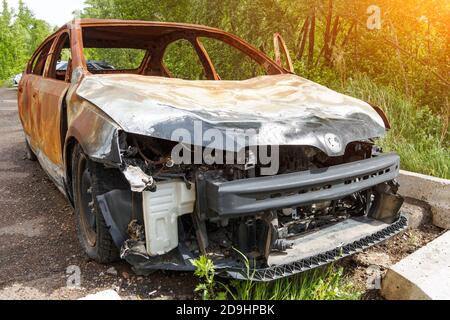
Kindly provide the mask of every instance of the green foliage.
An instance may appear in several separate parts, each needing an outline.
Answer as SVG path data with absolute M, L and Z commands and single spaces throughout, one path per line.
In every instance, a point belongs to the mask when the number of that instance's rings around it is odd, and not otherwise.
M 198 277 L 204 281 L 197 285 L 195 292 L 200 292 L 203 300 L 210 300 L 214 299 L 219 300 L 223 300 L 226 298 L 226 294 L 223 292 L 216 292 L 216 288 L 217 284 L 215 280 L 215 268 L 213 262 L 209 259 L 202 255 L 199 259 L 191 261 L 196 268 L 194 275 Z
M 234 280 L 226 284 L 214 281 L 215 271 L 213 263 L 210 259 L 203 256 L 193 262 L 196 267 L 195 275 L 204 281 L 197 286 L 196 291 L 202 293 L 202 298 L 206 300 L 213 299 L 252 300 L 356 300 L 360 299 L 362 293 L 357 290 L 344 276 L 343 269 L 330 266 L 324 269 L 317 269 L 295 276 L 274 281 L 269 283 L 246 280 L 244 281 Z M 244 256 L 244 261 L 247 268 L 247 273 L 250 273 L 249 262 Z M 224 291 L 217 291 L 218 284 Z
M 6 79 L 8 80 L 0 80 L 0 88 L 11 88 L 13 85 L 13 83 L 11 79 Z
M 27 62 L 31 55 L 44 39 L 51 31 L 50 26 L 44 21 L 36 19 L 28 8 L 24 5 L 23 1 L 19 1 L 19 8 L 17 12 L 12 11 L 8 6 L 7 1 L 3 0 L 2 5 L 2 10 L 0 16 L 0 79 L 7 80 L 16 74 L 22 72 L 25 68 Z
M 391 123 L 392 128 L 384 139 L 379 142 L 387 151 L 394 151 L 400 154 L 402 163 L 401 164 L 402 169 L 450 179 L 450 130 L 448 121 L 436 115 L 426 106 L 421 106 L 415 101 L 400 94 L 391 87 L 375 85 L 367 76 L 360 76 L 349 81 L 347 86 L 341 91 L 348 94 L 380 106 L 386 113 Z
M 222 80 L 246 80 L 257 76 L 266 74 L 265 70 L 258 64 L 240 51 L 218 40 L 210 38 L 200 38 L 200 39 L 213 63 L 217 73 L 218 73 Z
M 205 80 L 206 78 L 203 67 L 195 50 L 191 43 L 189 41 L 182 39 L 170 44 L 167 48 L 164 56 L 163 61 L 169 72 L 175 77 L 187 80 Z
M 343 269 L 331 266 L 325 269 L 317 269 L 295 276 L 274 281 L 270 283 L 255 282 L 249 281 L 232 281 L 229 290 L 231 297 L 235 300 L 359 300 L 362 294 L 344 276 Z

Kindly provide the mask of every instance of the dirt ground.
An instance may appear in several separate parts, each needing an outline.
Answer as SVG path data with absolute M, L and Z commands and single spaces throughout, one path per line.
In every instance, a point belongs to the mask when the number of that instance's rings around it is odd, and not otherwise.
M 44 173 L 37 162 L 32 162 L 25 159 L 25 148 L 24 137 L 17 113 L 16 89 L 0 89 L 0 299 L 75 299 L 104 290 L 113 289 L 124 299 L 192 299 L 196 280 L 191 273 L 157 272 L 145 278 L 134 275 L 129 265 L 123 262 L 110 265 L 100 265 L 90 260 L 83 252 L 78 241 L 75 228 L 76 224 L 71 208 L 66 200 Z M 383 273 L 388 266 L 416 250 L 439 235 L 441 231 L 437 228 L 430 226 L 425 226 L 420 229 L 404 233 L 385 243 L 353 257 L 345 259 L 340 265 L 344 266 L 348 276 L 362 291 L 366 291 L 367 280 L 370 276 L 368 271 L 375 263 Z M 81 272 L 81 286 L 77 288 L 68 288 L 67 282 L 76 266 Z M 365 299 L 379 299 L 379 290 L 368 290 L 365 295 Z
M 415 229 L 408 230 L 384 242 L 365 251 L 342 260 L 339 265 L 344 267 L 345 273 L 349 279 L 360 292 L 363 292 L 362 299 L 369 300 L 376 300 L 383 299 L 380 294 L 379 280 L 385 275 L 389 267 L 416 251 L 441 235 L 445 231 L 432 225 L 427 224 Z

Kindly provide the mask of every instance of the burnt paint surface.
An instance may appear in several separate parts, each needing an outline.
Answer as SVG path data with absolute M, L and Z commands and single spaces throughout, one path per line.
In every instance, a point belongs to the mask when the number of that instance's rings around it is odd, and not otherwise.
M 194 136 L 194 121 L 201 121 L 203 133 L 209 129 L 218 129 L 224 135 L 238 142 L 238 149 L 253 143 L 244 141 L 239 145 L 239 136 L 247 129 L 254 129 L 257 133 L 255 139 L 257 145 L 305 145 L 317 147 L 331 156 L 343 155 L 347 144 L 355 141 L 381 137 L 386 133 L 383 121 L 376 111 L 368 104 L 357 99 L 343 95 L 310 81 L 294 75 L 285 74 L 260 77 L 244 81 L 190 81 L 157 77 L 147 77 L 136 75 L 101 75 L 85 77 L 76 93 L 98 107 L 112 118 L 127 132 L 176 141 L 172 134 L 176 129 L 183 128 L 187 130 Z M 331 150 L 325 142 L 326 134 L 332 134 L 340 138 L 343 145 L 340 151 Z M 201 145 L 211 147 L 223 147 L 202 139 Z
M 74 137 L 82 147 L 84 152 L 92 159 L 96 161 L 103 161 L 116 164 L 120 164 L 121 159 L 118 150 L 118 132 L 120 127 L 101 113 L 101 111 L 87 102 L 78 100 L 68 111 L 68 120 L 70 125 L 66 140 L 68 141 Z
M 19 114 L 23 125 L 24 131 L 32 148 L 41 158 L 41 162 L 53 179 L 61 179 L 53 174 L 63 167 L 63 156 L 61 147 L 62 143 L 61 138 L 61 116 L 63 101 L 66 92 L 69 86 L 67 83 L 51 79 L 42 79 L 42 76 L 30 75 L 22 82 L 22 86 L 19 92 Z M 49 167 L 44 164 L 51 164 L 52 168 Z

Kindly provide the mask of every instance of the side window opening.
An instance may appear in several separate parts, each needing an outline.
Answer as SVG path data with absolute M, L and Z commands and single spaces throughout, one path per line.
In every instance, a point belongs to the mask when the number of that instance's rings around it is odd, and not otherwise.
M 265 69 L 257 62 L 245 53 L 222 41 L 217 39 L 205 37 L 198 38 L 205 48 L 218 74 L 222 80 L 245 80 L 259 76 L 266 75 L 267 73 Z
M 35 57 L 31 65 L 31 69 L 26 72 L 36 75 L 43 76 L 44 71 L 47 59 L 51 56 L 49 54 L 53 41 L 49 41 L 41 50 Z
M 166 68 L 170 73 L 170 76 L 181 79 L 190 80 L 205 80 L 207 79 L 204 68 L 196 51 L 191 42 L 185 39 L 180 39 L 169 44 L 166 49 L 164 54 L 163 63 Z
M 69 34 L 65 33 L 59 39 L 58 45 L 56 46 L 56 50 L 53 55 L 51 64 L 49 69 L 48 76 L 55 79 L 62 81 L 68 81 L 71 76 L 66 73 L 70 72 L 69 63 L 71 63 L 71 54 Z

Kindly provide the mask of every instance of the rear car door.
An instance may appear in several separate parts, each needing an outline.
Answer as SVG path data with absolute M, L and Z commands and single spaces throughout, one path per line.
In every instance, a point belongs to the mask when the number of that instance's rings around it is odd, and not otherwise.
M 44 43 L 32 58 L 19 88 L 19 113 L 29 143 L 39 160 L 41 165 L 44 169 L 56 183 L 58 187 L 63 188 L 63 159 L 62 155 L 63 143 L 61 118 L 66 93 L 70 85 L 70 77 L 66 77 L 66 71 L 57 72 L 56 67 L 61 58 L 61 54 L 64 48 L 70 61 L 70 48 L 69 35 L 67 31 L 62 31 Z
M 63 108 L 65 108 L 65 100 L 67 91 L 70 86 L 70 77 L 65 76 L 70 68 L 68 64 L 64 70 L 57 70 L 58 64 L 61 64 L 62 59 L 66 59 L 67 63 L 71 63 L 70 38 L 67 31 L 62 31 L 57 35 L 52 47 L 50 55 L 45 68 L 44 75 L 37 85 L 39 110 L 38 127 L 41 153 L 39 157 L 44 168 L 55 181 L 59 187 L 63 188 L 63 175 L 64 171 L 63 160 L 63 149 L 64 137 L 62 136 L 63 122 Z
M 42 44 L 37 50 L 31 59 L 23 76 L 18 88 L 18 94 L 19 116 L 23 126 L 26 137 L 32 149 L 38 155 L 42 147 L 40 128 L 40 119 L 41 109 L 39 101 L 39 89 L 40 83 L 43 79 L 46 63 L 49 56 L 55 38 L 53 37 Z

